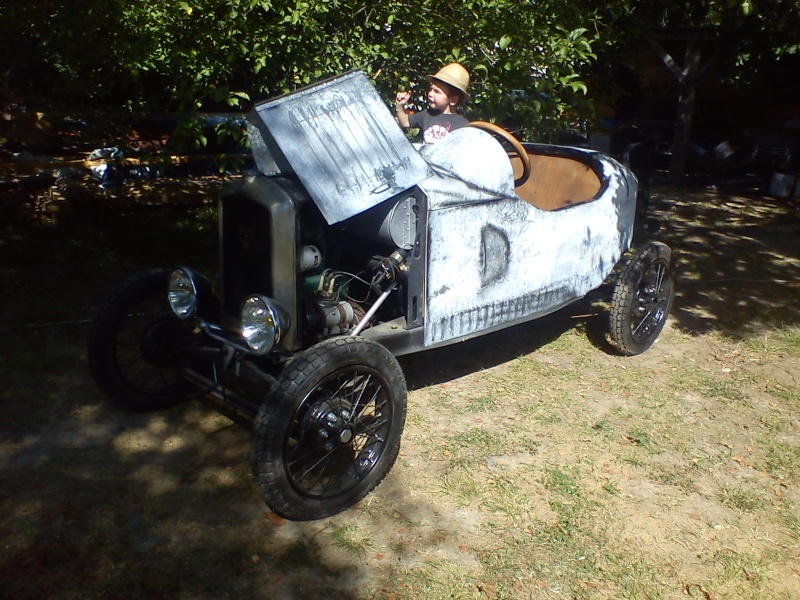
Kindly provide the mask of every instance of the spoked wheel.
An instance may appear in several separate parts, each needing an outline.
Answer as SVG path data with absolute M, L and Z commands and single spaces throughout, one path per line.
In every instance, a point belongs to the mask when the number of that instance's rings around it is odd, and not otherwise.
M 293 358 L 279 378 L 277 386 L 264 402 L 256 419 L 252 463 L 255 478 L 271 510 L 287 518 L 297 520 L 319 519 L 339 513 L 359 501 L 384 479 L 397 458 L 406 415 L 407 393 L 402 370 L 393 355 L 378 343 L 358 337 L 340 337 L 326 340 Z
M 88 355 L 90 370 L 99 387 L 114 400 L 127 408 L 135 410 L 155 410 L 169 407 L 186 398 L 192 387 L 181 377 L 178 368 L 178 356 L 191 337 L 186 325 L 174 316 L 167 302 L 167 283 L 169 270 L 159 269 L 141 272 L 121 284 L 94 318 L 88 340 Z
M 653 242 L 638 248 L 631 256 L 617 279 L 612 296 L 610 316 L 610 334 L 611 340 L 621 354 L 631 356 L 644 352 L 656 341 L 664 326 L 674 299 L 674 274 L 672 266 L 670 248 L 663 243 Z

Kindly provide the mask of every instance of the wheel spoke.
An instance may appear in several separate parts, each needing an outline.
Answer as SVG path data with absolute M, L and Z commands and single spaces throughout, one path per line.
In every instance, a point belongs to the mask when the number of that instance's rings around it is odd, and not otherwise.
M 651 315 L 653 314 L 653 310 L 648 310 L 644 317 L 641 318 L 636 326 L 632 329 L 632 333 L 634 337 L 639 337 L 638 335 L 643 326 L 645 328 L 645 335 L 647 332 L 647 327 L 645 327 L 649 320 Z
M 368 374 L 359 392 L 358 397 L 353 404 L 351 414 L 351 418 L 349 422 L 352 422 L 355 414 L 359 413 L 360 404 L 364 394 L 368 387 L 369 387 L 372 375 Z M 380 385 L 376 385 L 376 390 L 369 402 L 374 401 L 377 396 L 381 391 Z
M 357 369 L 333 377 L 320 383 L 301 406 L 303 412 L 298 411 L 292 428 L 294 432 L 287 448 L 287 472 L 296 487 L 311 495 L 327 497 L 355 486 L 376 464 L 387 438 L 379 433 L 392 422 L 384 413 L 388 406 L 388 400 L 383 397 L 384 387 L 372 373 Z
M 364 426 L 363 428 L 359 429 L 359 435 L 368 434 L 372 437 L 376 437 L 376 433 L 380 428 L 389 423 L 388 419 L 383 418 L 385 419 L 377 420 Z
M 657 269 L 656 278 L 655 292 L 654 296 L 659 298 L 663 289 L 663 284 L 664 278 L 666 274 L 666 269 L 664 265 L 658 265 Z
M 326 468 L 330 461 L 329 460 L 336 451 L 336 449 L 333 449 L 320 458 L 315 462 L 307 467 L 306 470 L 294 475 L 294 479 L 299 483 L 305 479 L 308 475 L 324 462 L 327 464 L 322 467 L 313 483 L 307 487 L 309 489 L 313 489 L 318 481 L 322 479 Z M 300 459 L 293 461 L 289 460 L 290 471 L 292 464 L 296 464 L 300 462 Z M 310 457 L 314 452 L 308 452 L 305 457 Z
M 382 480 L 397 457 L 406 411 L 406 389 L 400 366 L 387 349 L 375 342 L 354 337 L 328 339 L 298 355 L 281 375 L 272 396 L 263 403 L 256 425 L 253 468 L 262 490 L 271 508 L 281 515 L 302 519 L 320 518 L 340 512 L 362 498 Z

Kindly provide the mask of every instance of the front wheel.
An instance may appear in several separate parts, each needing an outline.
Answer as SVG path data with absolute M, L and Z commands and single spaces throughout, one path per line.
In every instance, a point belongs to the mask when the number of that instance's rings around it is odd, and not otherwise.
M 87 348 L 90 371 L 99 387 L 114 400 L 128 409 L 145 411 L 166 408 L 186 398 L 191 388 L 178 371 L 178 357 L 191 335 L 186 325 L 175 317 L 167 302 L 168 269 L 154 269 L 137 274 L 121 284 L 95 316 L 90 331 Z
M 268 504 L 273 511 L 289 519 L 306 520 L 325 518 L 347 509 L 364 497 L 385 478 L 397 458 L 407 409 L 407 391 L 402 370 L 393 355 L 380 344 L 358 337 L 338 337 L 326 340 L 295 356 L 285 368 L 276 386 L 261 407 L 256 421 L 252 460 L 254 476 Z
M 640 247 L 630 255 L 615 284 L 611 302 L 609 332 L 612 343 L 621 354 L 628 356 L 640 354 L 649 348 L 659 336 L 665 324 L 674 299 L 674 273 L 671 260 L 671 249 L 661 242 L 653 242 Z

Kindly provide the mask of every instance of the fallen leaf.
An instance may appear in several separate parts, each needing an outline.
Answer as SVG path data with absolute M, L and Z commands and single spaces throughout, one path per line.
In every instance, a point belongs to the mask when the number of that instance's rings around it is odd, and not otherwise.
M 264 518 L 268 523 L 272 525 L 279 526 L 285 525 L 286 520 L 274 513 L 266 513 Z
M 380 553 L 376 555 L 376 559 L 379 560 L 384 560 L 386 554 Z
M 469 548 L 466 544 L 460 544 L 458 547 L 458 548 L 461 553 L 465 553 L 468 552 Z

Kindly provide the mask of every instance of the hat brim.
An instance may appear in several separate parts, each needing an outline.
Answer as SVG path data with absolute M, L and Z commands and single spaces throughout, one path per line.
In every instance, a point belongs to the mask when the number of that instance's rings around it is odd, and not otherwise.
M 458 82 L 456 82 L 445 76 L 445 77 L 434 75 L 429 75 L 425 78 L 430 82 L 434 80 L 444 83 L 453 88 L 459 91 L 463 96 L 465 100 L 470 101 L 471 98 L 468 92 L 464 89 L 461 86 Z

